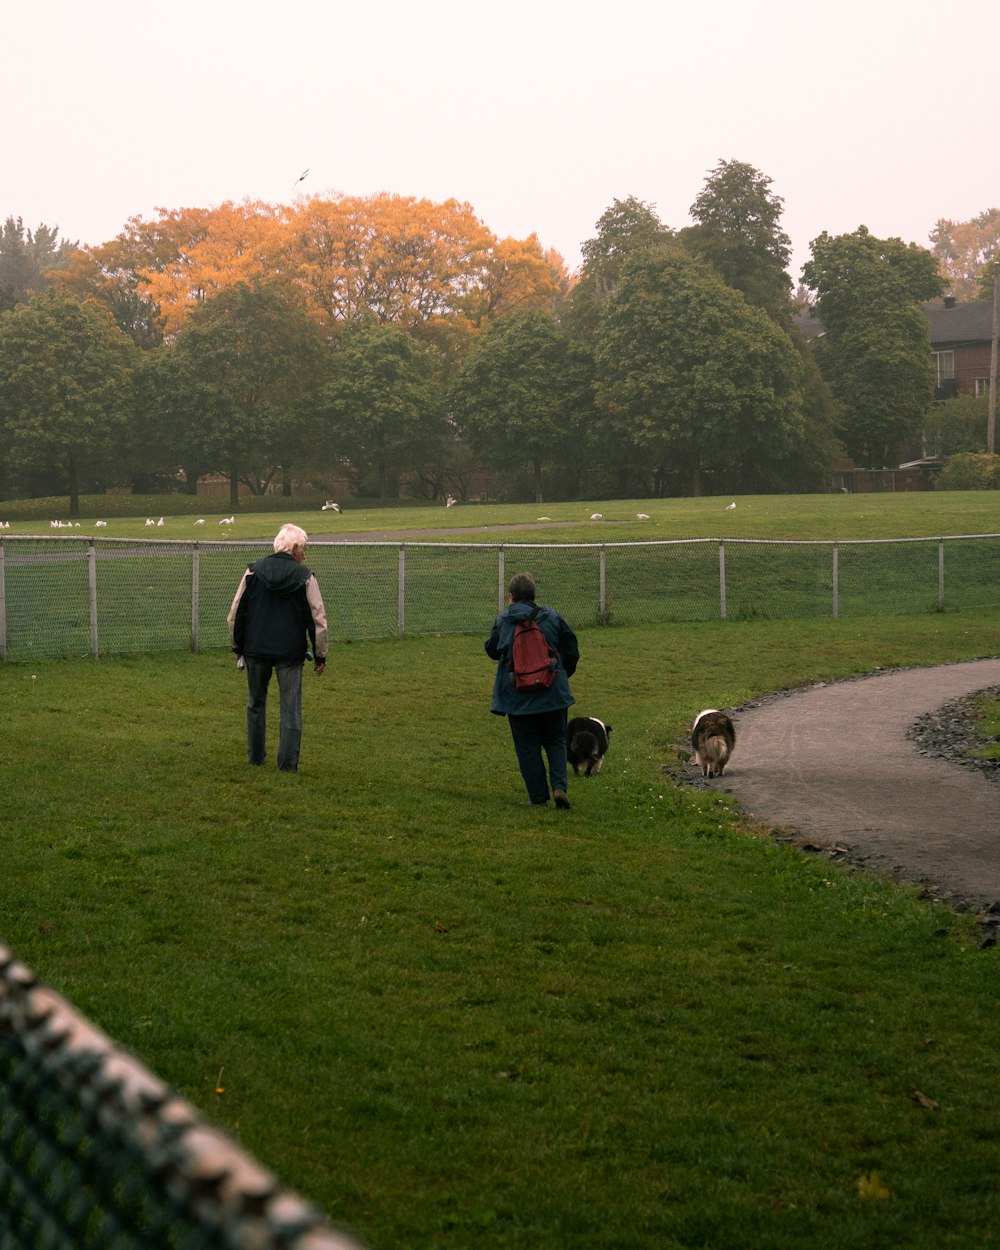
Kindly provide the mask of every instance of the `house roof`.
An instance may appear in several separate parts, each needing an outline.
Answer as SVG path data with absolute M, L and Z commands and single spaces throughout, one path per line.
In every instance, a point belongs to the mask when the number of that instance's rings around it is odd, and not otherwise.
M 965 344 L 990 343 L 992 338 L 993 305 L 991 299 L 948 305 L 940 301 L 924 304 L 924 311 L 928 321 L 931 345 L 934 349 Z M 808 340 L 822 336 L 825 332 L 821 322 L 812 308 L 793 316 L 793 323 Z
M 924 308 L 929 324 L 931 345 L 936 348 L 947 345 L 952 345 L 990 342 L 992 338 L 993 306 L 992 299 L 965 303 L 956 303 L 950 306 L 940 302 L 925 304 Z

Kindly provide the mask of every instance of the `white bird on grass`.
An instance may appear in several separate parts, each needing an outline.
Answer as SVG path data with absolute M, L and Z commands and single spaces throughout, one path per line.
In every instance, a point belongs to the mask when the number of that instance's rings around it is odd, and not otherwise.
M 157 522 L 157 526 L 159 527 L 163 527 L 164 525 L 164 518 L 161 516 Z
M 449 494 L 446 500 L 446 507 L 450 507 L 456 505 L 458 501 L 455 497 Z
M 104 520 L 96 520 L 95 523 L 95 527 L 102 528 L 107 526 L 107 522 Z
M 542 522 L 550 521 L 552 519 L 547 516 L 542 516 L 537 518 L 537 521 Z
M 603 514 L 599 513 L 593 513 L 590 518 L 592 520 L 599 520 L 603 519 Z
M 735 501 L 727 505 L 725 510 L 736 510 L 736 505 Z
M 641 512 L 636 514 L 636 519 L 643 520 L 650 519 L 649 514 L 641 513 Z
M 204 518 L 200 518 L 194 522 L 195 525 L 201 525 L 205 524 L 205 520 Z
M 230 517 L 221 519 L 219 522 L 220 525 L 231 525 L 235 523 L 235 515 Z
M 331 510 L 340 513 L 341 511 L 340 505 L 336 502 L 332 500 L 327 500 L 322 507 L 323 511 Z
M 154 526 L 156 524 L 150 517 L 145 520 L 145 524 L 147 527 Z

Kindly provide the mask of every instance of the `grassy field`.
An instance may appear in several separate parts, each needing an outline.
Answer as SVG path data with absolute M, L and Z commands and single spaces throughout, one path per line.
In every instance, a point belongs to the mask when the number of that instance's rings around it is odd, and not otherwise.
M 478 635 L 335 646 L 326 677 L 307 675 L 302 771 L 291 777 L 244 763 L 244 687 L 228 653 L 1 666 L 0 940 L 301 1192 L 377 1249 L 568 1250 L 982 1248 L 1000 1237 L 996 949 L 982 949 L 974 920 L 922 899 L 917 891 L 801 854 L 744 821 L 722 795 L 676 785 L 663 769 L 699 707 L 738 705 L 763 692 L 899 665 L 932 664 L 997 654 L 996 611 L 853 620 L 720 622 L 583 631 L 576 709 L 615 726 L 604 774 L 572 783 L 569 813 L 525 807 L 505 722 L 487 714 L 491 670 Z
M 323 512 L 316 506 L 297 512 L 294 498 L 286 511 L 273 511 L 274 498 L 267 498 L 268 512 L 255 511 L 249 502 L 230 527 L 219 523 L 231 513 L 215 498 L 197 501 L 205 511 L 189 512 L 192 501 L 183 498 L 183 513 L 177 496 L 150 497 L 146 510 L 140 497 L 86 497 L 79 533 L 113 537 L 175 539 L 272 538 L 279 522 L 289 520 L 302 525 L 310 534 L 387 533 L 443 527 L 469 529 L 466 540 L 481 540 L 483 526 L 519 527 L 534 541 L 601 542 L 702 537 L 835 540 L 1000 533 L 1000 491 L 728 497 L 616 501 L 602 500 L 545 504 L 461 504 L 447 510 L 443 505 L 374 506 L 368 501 L 342 500 L 343 513 Z M 50 520 L 69 521 L 64 500 L 50 500 L 41 516 L 37 500 L 28 505 L 0 502 L 0 521 L 13 517 L 9 534 L 68 534 L 70 530 L 52 531 Z M 102 504 L 122 508 L 124 500 L 141 511 L 132 517 L 101 512 Z M 164 513 L 164 527 L 149 528 L 145 520 L 158 520 Z M 106 527 L 94 528 L 96 520 L 106 520 Z M 602 520 L 589 519 L 598 512 Z

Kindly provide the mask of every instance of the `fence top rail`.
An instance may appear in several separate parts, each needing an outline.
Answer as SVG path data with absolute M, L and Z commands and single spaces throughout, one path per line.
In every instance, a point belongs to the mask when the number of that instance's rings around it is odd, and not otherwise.
M 778 539 L 712 536 L 651 540 L 627 540 L 579 543 L 529 542 L 441 542 L 403 538 L 395 539 L 310 539 L 309 547 L 407 547 L 511 549 L 598 549 L 688 545 L 707 543 L 732 545 L 817 546 L 821 547 L 962 541 L 1000 538 L 1000 533 L 988 533 L 864 539 Z M 116 546 L 133 545 L 221 550 L 255 545 L 270 546 L 272 540 L 265 538 L 210 539 L 175 539 L 139 536 L 130 538 L 96 535 L 23 535 L 6 533 L 0 537 L 0 548 L 6 543 L 37 542 Z

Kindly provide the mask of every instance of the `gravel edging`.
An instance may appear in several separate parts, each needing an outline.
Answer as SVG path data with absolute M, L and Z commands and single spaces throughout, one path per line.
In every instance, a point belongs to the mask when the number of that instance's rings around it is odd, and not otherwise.
M 995 744 L 995 739 L 984 737 L 979 724 L 979 715 L 975 705 L 983 697 L 1000 698 L 1000 686 L 993 686 L 956 700 L 922 716 L 910 726 L 906 737 L 917 744 L 921 755 L 947 760 L 959 766 L 978 770 L 994 783 L 1000 783 L 1000 760 L 974 757 L 968 753 Z

